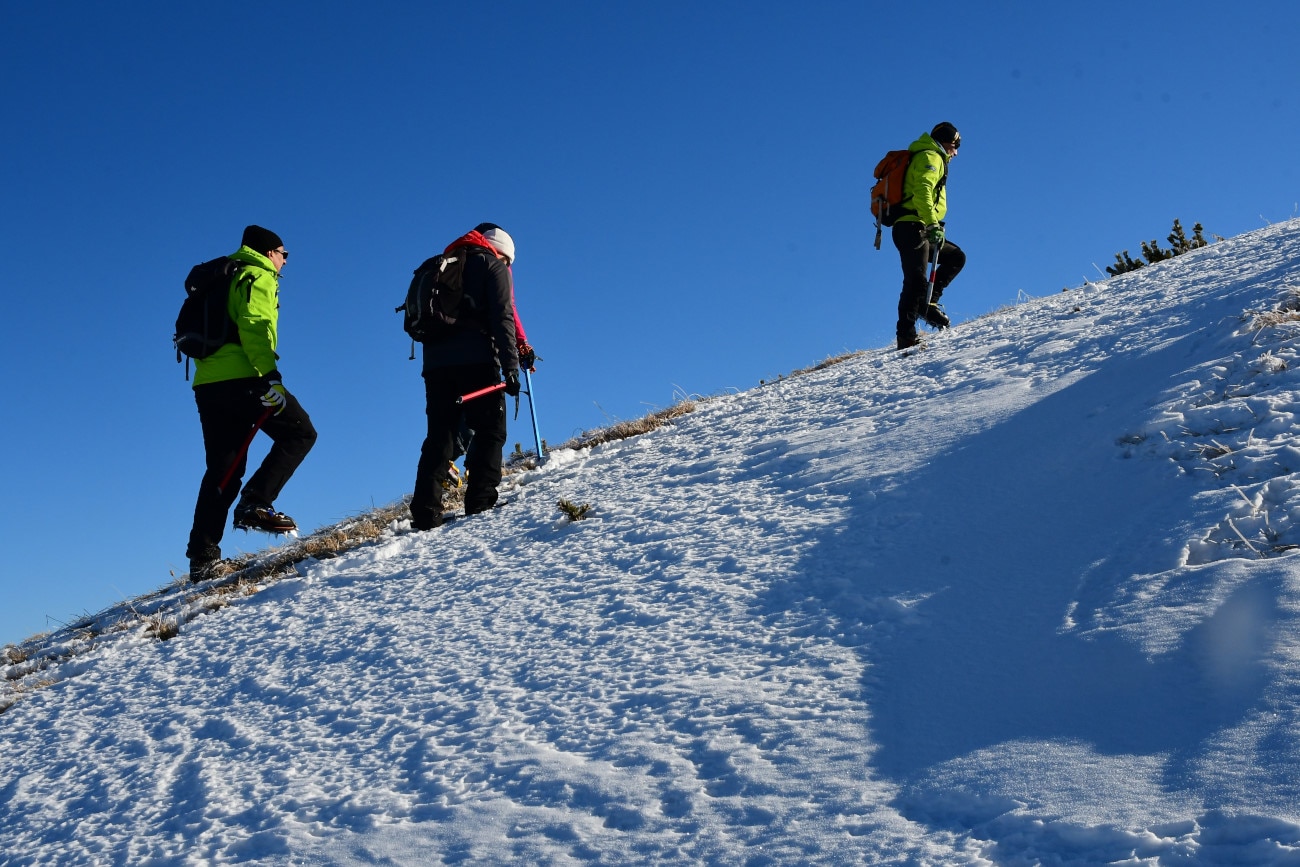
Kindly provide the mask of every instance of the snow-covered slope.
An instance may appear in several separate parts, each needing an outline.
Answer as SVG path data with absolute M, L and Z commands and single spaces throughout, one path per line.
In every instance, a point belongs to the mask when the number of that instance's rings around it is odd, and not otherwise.
M 1128 275 L 1001 310 L 931 339 L 931 350 L 905 358 L 887 349 L 707 402 L 669 428 L 583 452 L 558 452 L 545 468 L 516 476 L 509 506 L 424 534 L 394 532 L 348 555 L 314 563 L 246 600 L 192 621 L 164 644 L 137 631 L 77 658 L 75 676 L 25 697 L 0 718 L 0 864 L 193 864 L 688 863 L 711 864 L 1300 864 L 1300 486 L 1300 318 L 1255 318 L 1300 295 L 1300 221 L 1254 232 Z M 559 498 L 592 505 L 587 519 L 570 523 L 555 508 Z

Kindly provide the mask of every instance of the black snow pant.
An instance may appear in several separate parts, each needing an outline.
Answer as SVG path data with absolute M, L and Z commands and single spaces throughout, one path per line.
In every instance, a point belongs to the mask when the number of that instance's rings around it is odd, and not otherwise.
M 240 483 L 247 468 L 247 452 L 239 452 L 252 427 L 266 409 L 259 399 L 267 387 L 261 378 L 247 378 L 199 385 L 193 389 L 202 428 L 207 468 L 200 485 L 187 552 L 190 560 L 211 560 L 220 558 L 220 546 L 229 510 L 241 492 Z M 273 445 L 260 466 L 242 490 L 243 499 L 270 506 L 316 442 L 317 434 L 307 413 L 292 394 L 288 394 L 286 407 L 279 413 L 268 416 L 260 430 L 271 438 Z M 233 462 L 235 469 L 223 490 L 217 489 Z
M 898 308 L 897 333 L 899 337 L 914 337 L 916 332 L 915 321 L 924 315 L 928 285 L 928 271 L 932 248 L 925 235 L 923 224 L 916 221 L 902 221 L 892 227 L 893 242 L 900 254 L 903 282 Z M 944 291 L 965 265 L 966 255 L 955 243 L 945 240 L 939 255 L 938 267 L 931 303 L 938 302 Z
M 440 524 L 443 508 L 443 483 L 448 477 L 449 465 L 456 455 L 456 440 L 464 425 L 473 433 L 464 456 L 467 481 L 464 502 L 466 514 L 488 510 L 496 503 L 502 474 L 503 448 L 507 439 L 505 392 L 497 392 L 457 404 L 457 397 L 498 383 L 502 380 L 494 363 L 438 367 L 425 371 L 427 434 L 422 447 L 410 509 L 414 529 L 428 529 Z

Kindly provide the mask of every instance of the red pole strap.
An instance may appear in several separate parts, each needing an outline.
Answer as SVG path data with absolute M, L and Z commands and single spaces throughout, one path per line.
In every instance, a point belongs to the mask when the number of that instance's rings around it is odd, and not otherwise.
M 505 389 L 507 383 L 501 382 L 491 386 L 460 396 L 455 400 L 458 405 L 470 400 Z

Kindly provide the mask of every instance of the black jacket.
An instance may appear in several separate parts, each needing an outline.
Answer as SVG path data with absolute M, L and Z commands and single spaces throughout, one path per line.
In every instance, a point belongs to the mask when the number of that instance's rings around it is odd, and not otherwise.
M 503 373 L 519 369 L 514 322 L 513 294 L 510 269 L 486 249 L 470 246 L 462 280 L 464 298 L 461 309 L 461 323 L 436 337 L 423 343 L 423 372 L 427 375 L 438 368 L 451 366 L 489 364 L 499 367 Z

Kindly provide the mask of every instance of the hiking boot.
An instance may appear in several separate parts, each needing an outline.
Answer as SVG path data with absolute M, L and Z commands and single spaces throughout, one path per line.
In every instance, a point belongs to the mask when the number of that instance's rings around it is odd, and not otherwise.
M 925 310 L 923 318 L 926 324 L 936 329 L 942 329 L 950 326 L 950 320 L 946 313 L 938 302 L 932 302 Z
M 417 518 L 412 515 L 411 524 L 412 530 L 419 532 L 429 531 L 438 527 L 445 523 L 447 519 L 441 509 L 438 509 L 431 518 Z
M 918 334 L 914 330 L 910 332 L 900 332 L 897 336 L 897 349 L 902 350 L 921 345 L 922 342 Z
M 198 584 L 221 576 L 227 573 L 227 562 L 220 559 L 190 559 L 188 579 L 191 584 Z
M 274 534 L 295 533 L 298 528 L 293 519 L 284 513 L 278 512 L 268 505 L 249 502 L 241 502 L 234 511 L 233 526 L 237 529 L 247 530 L 254 529 Z

